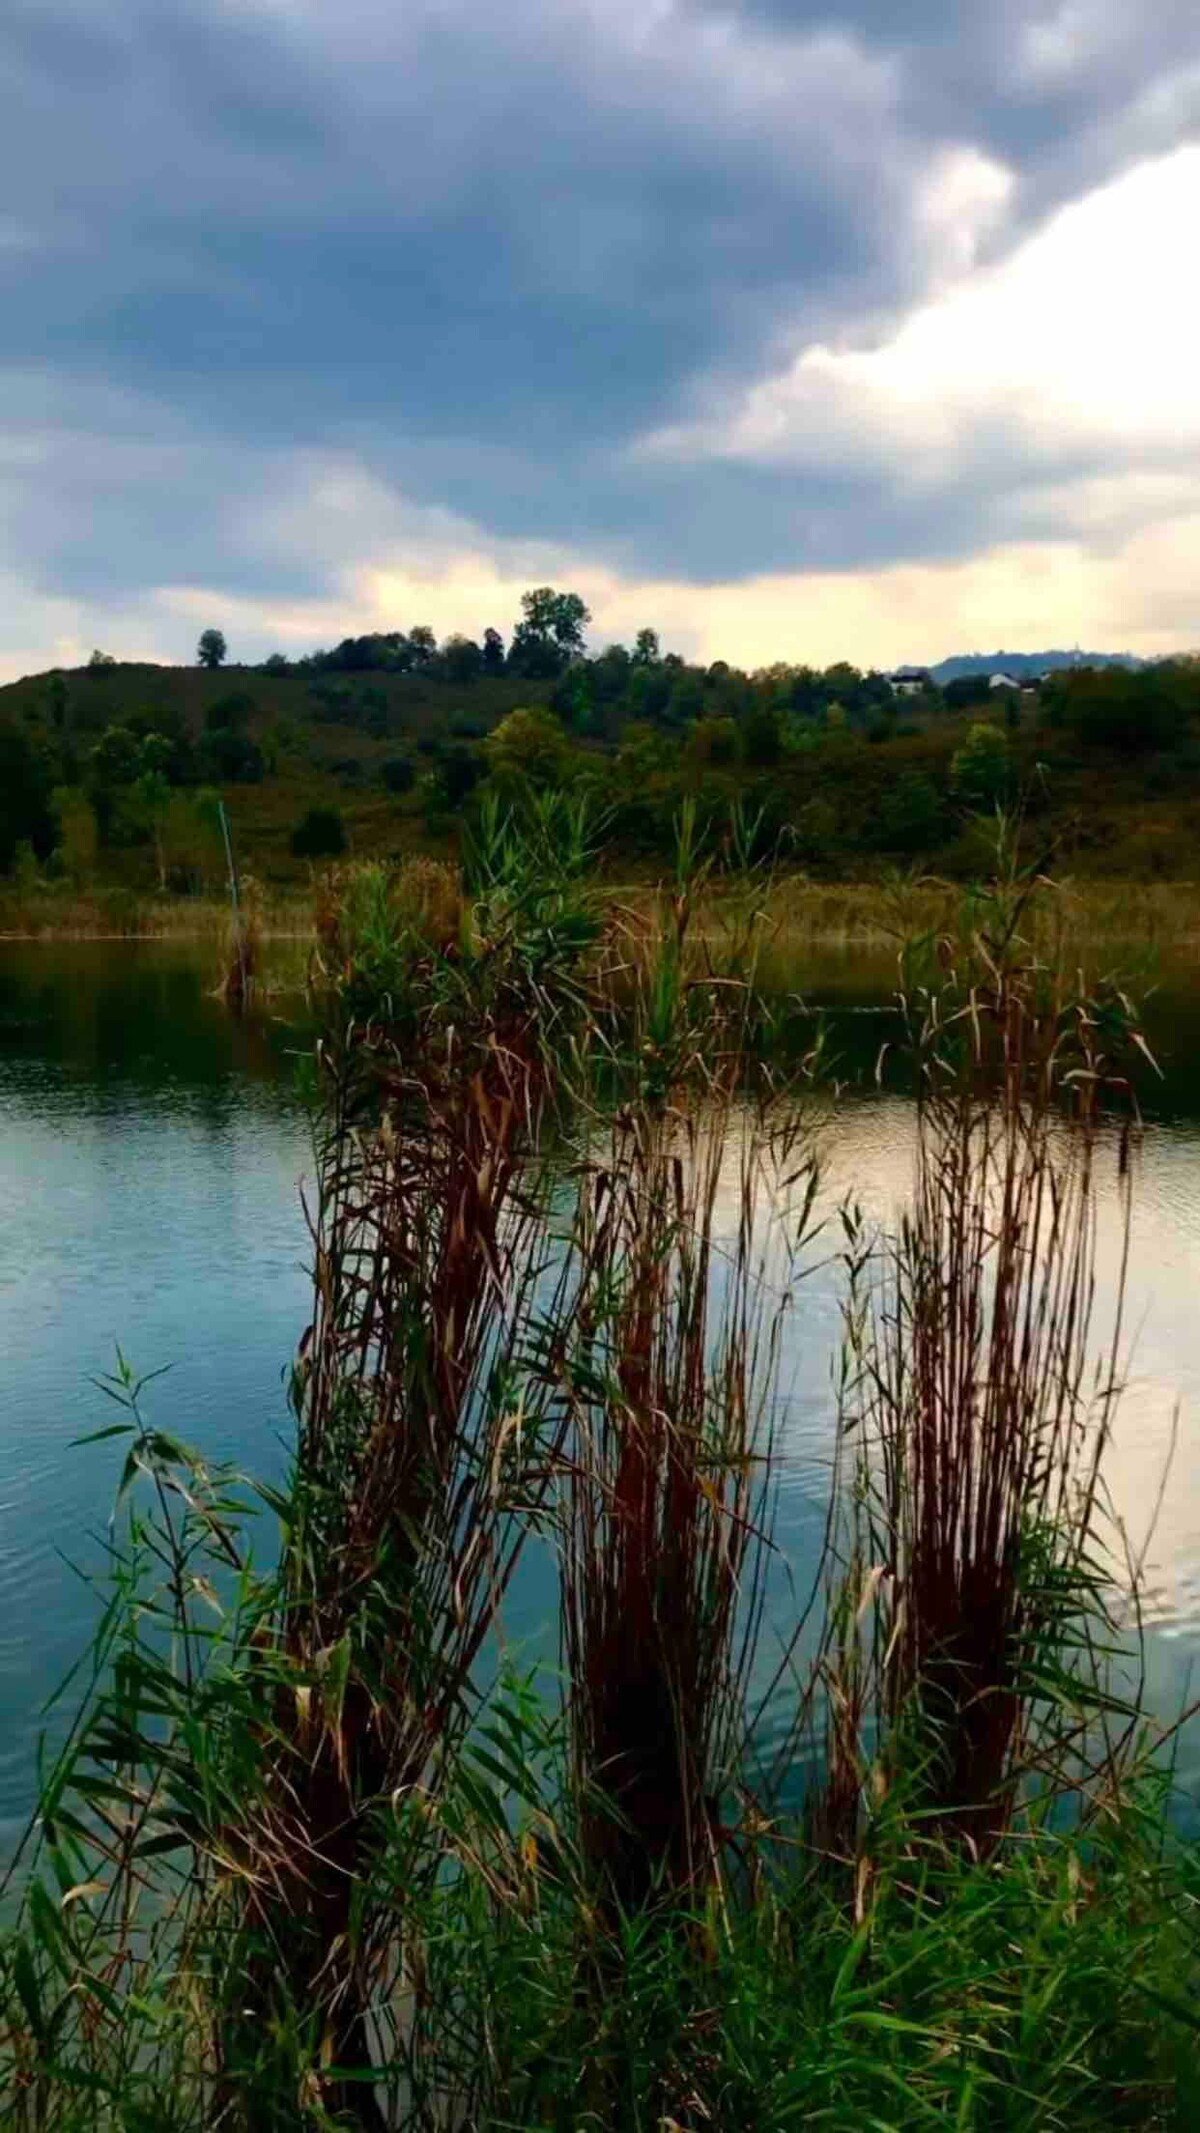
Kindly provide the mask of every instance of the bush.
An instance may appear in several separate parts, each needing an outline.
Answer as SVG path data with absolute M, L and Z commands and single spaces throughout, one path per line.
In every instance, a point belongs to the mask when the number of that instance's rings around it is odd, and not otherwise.
M 415 768 L 410 758 L 403 755 L 387 758 L 382 764 L 380 773 L 383 784 L 388 791 L 397 795 L 409 792 L 413 787 L 415 780 Z
M 243 732 L 255 707 L 254 699 L 246 690 L 234 690 L 213 701 L 207 708 L 204 721 L 206 732 Z
M 290 842 L 293 856 L 310 859 L 333 858 L 341 856 L 348 849 L 344 822 L 340 810 L 333 807 L 314 806 L 308 810 L 293 830 Z
M 265 764 L 260 747 L 246 734 L 231 728 L 221 728 L 206 733 L 200 745 L 198 756 L 201 772 L 205 779 L 215 783 L 259 783 L 264 776 Z

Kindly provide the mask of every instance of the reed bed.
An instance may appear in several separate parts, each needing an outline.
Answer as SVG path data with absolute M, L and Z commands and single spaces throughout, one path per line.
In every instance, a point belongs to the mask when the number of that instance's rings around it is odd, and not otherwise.
M 796 1252 L 812 1234 L 819 1169 L 808 1083 L 770 1059 L 757 958 L 769 879 L 751 879 L 719 955 L 704 938 L 705 876 L 685 817 L 659 920 L 598 892 L 586 819 L 550 800 L 514 821 L 488 811 L 463 873 L 428 861 L 331 875 L 320 894 L 313 961 L 313 1318 L 295 1369 L 295 1471 L 275 1495 L 246 1492 L 144 1419 L 145 1389 L 119 1375 L 126 1517 L 86 1692 L 22 1858 L 16 1922 L 0 1941 L 0 2080 L 18 2128 L 145 2128 L 701 2128 L 1186 2126 L 1200 2101 L 1200 2051 L 1189 1996 L 1200 1972 L 1200 1871 L 1168 1821 L 1169 1774 L 1104 1676 L 1118 1589 L 1101 1553 L 1101 1452 L 1119 1387 L 1120 1326 L 1092 1340 L 1096 1166 L 1134 1163 L 1126 1070 L 1139 1036 L 1128 1000 L 1071 986 L 1037 949 L 1028 882 L 975 898 L 905 972 L 919 1147 L 911 1210 L 893 1235 L 874 1241 L 846 1209 L 847 1333 L 840 1393 L 843 1495 L 831 1509 L 827 1631 L 801 1705 L 827 1729 L 799 1816 L 760 1788 L 749 1699 L 775 1533 L 782 1327 L 804 1310 Z M 500 1635 L 505 1594 L 531 1544 L 557 1560 L 561 1692 L 513 1668 Z M 265 1501 L 282 1533 L 277 1569 L 255 1573 L 248 1538 Z
M 935 943 L 935 974 L 904 994 L 916 1093 L 917 1153 L 912 1203 L 879 1255 L 864 1253 L 853 1216 L 848 1348 L 854 1363 L 845 1429 L 856 1467 L 849 1545 L 853 1571 L 830 1618 L 839 1635 L 829 1671 L 833 1719 L 827 1759 L 831 1821 L 845 1850 L 855 1851 L 868 1783 L 882 1797 L 900 1781 L 941 1831 L 986 1854 L 1009 1829 L 1024 1780 L 1036 1765 L 1051 1783 L 1076 1788 L 1097 1774 L 1078 1763 L 1089 1717 L 1108 1710 L 1099 1662 L 1072 1670 L 1066 1659 L 1112 1631 L 1101 1469 L 1120 1386 L 1122 1315 L 1136 1121 L 1129 1062 L 1145 1049 L 1128 997 L 1113 989 L 1090 997 L 1071 982 L 1064 964 L 1043 962 L 1023 928 L 1028 896 L 1009 893 L 980 901 L 966 928 Z M 1112 1323 L 1095 1339 L 1096 1179 L 1103 1160 L 1120 1179 L 1125 1248 Z M 1103 1773 L 1111 1783 L 1120 1751 L 1104 1731 Z M 885 1749 L 881 1760 L 863 1759 L 864 1730 Z M 858 1633 L 868 1616 L 865 1658 Z
M 149 895 L 117 885 L 86 891 L 64 890 L 46 885 L 29 890 L 0 889 L 0 938 L 19 940 L 93 940 L 140 939 L 223 942 L 230 922 L 228 900 L 221 897 Z M 311 940 L 313 930 L 312 893 L 281 894 L 264 890 L 261 917 L 262 932 L 266 939 Z

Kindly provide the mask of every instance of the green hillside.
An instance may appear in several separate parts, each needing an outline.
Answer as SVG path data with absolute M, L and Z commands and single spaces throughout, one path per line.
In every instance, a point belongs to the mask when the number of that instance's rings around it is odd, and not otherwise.
M 307 881 L 312 863 L 331 856 L 451 850 L 489 788 L 515 800 L 532 786 L 570 788 L 589 798 L 621 865 L 659 863 L 685 798 L 717 856 L 770 855 L 823 879 L 865 879 L 901 865 L 961 878 L 979 868 L 983 822 L 1000 807 L 1021 809 L 1026 845 L 1078 873 L 1190 881 L 1200 847 L 1200 669 L 1192 661 L 1070 670 L 1009 691 L 975 675 L 901 689 L 845 662 L 824 670 L 780 664 L 748 675 L 720 661 L 703 668 L 660 653 L 653 632 L 589 658 L 581 648 L 581 602 L 545 591 L 550 622 L 519 626 L 507 653 L 495 632 L 484 649 L 453 638 L 439 649 L 428 632 L 359 639 L 296 663 L 180 668 L 108 662 L 28 677 L 0 690 L 0 870 L 28 885 L 194 896 L 219 891 L 225 874 L 216 800 L 224 799 L 242 867 L 277 889 Z

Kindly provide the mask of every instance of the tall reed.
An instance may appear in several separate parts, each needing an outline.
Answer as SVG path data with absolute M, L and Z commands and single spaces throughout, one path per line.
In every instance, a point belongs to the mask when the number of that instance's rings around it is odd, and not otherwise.
M 1096 1631 L 1109 1581 L 1100 1559 L 1100 1469 L 1119 1384 L 1124 1257 L 1128 1251 L 1131 1108 L 1126 1064 L 1140 1041 L 1128 999 L 1111 987 L 1091 996 L 1058 965 L 1040 962 L 1021 933 L 1028 892 L 1019 885 L 973 906 L 963 935 L 936 943 L 934 977 L 904 998 L 916 1071 L 916 1168 L 912 1203 L 877 1265 L 858 1257 L 875 1284 L 866 1309 L 851 1323 L 860 1354 L 852 1425 L 859 1435 L 856 1625 L 834 1665 L 829 1797 L 851 1807 L 859 1788 L 855 1738 L 871 1703 L 883 1757 L 875 1782 L 914 1782 L 936 1825 L 986 1849 L 1007 1828 L 1021 1779 L 1039 1753 L 1062 1780 L 1081 1725 L 1048 1739 L 1066 1707 L 1046 1689 L 1064 1649 Z M 1097 1169 L 1107 1158 L 1120 1184 L 1125 1239 L 1111 1323 L 1095 1345 Z M 1059 1667 L 1057 1685 L 1080 1712 L 1090 1693 L 1082 1674 L 1070 1685 Z M 864 1669 L 856 1628 L 869 1619 L 874 1645 Z
M 594 1884 L 620 1913 L 637 1913 L 653 1898 L 698 1900 L 722 1873 L 727 1843 L 723 1817 L 736 1785 L 761 1605 L 780 1339 L 788 1303 L 790 1258 L 815 1193 L 816 1172 L 803 1109 L 785 1098 L 748 1044 L 758 1009 L 752 982 L 752 925 L 736 962 L 716 974 L 688 958 L 688 933 L 699 880 L 688 817 L 683 818 L 668 917 L 654 943 L 637 934 L 627 969 L 620 1100 L 597 1134 L 580 1194 L 578 1253 L 581 1292 L 568 1374 L 571 1428 L 562 1578 L 562 1643 L 567 1680 L 573 1778 L 584 1860 Z
M 308 1683 L 303 1698 L 278 1701 L 268 1770 L 292 1837 L 291 1860 L 247 1910 L 262 1947 L 257 1972 L 268 2008 L 281 1980 L 288 2003 L 327 2023 L 323 2054 L 350 2077 L 334 2094 L 341 2108 L 371 2117 L 369 2008 L 401 1934 L 402 1895 L 364 1902 L 396 1804 L 435 1784 L 472 1714 L 472 1680 L 525 1537 L 552 1483 L 559 1434 L 553 1371 L 529 1368 L 542 1343 L 556 1340 L 571 1307 L 568 1261 L 545 1264 L 550 1179 L 537 1153 L 542 1116 L 555 1095 L 559 1053 L 585 1000 L 580 967 L 596 935 L 582 892 L 572 888 L 571 824 L 543 813 L 534 850 L 503 822 L 484 819 L 477 895 L 468 906 L 448 870 L 417 864 L 398 875 L 363 869 L 342 880 L 323 918 L 313 990 L 322 1025 L 317 1193 L 313 1216 L 315 1311 L 294 1378 L 299 1440 L 286 1520 L 278 1636 L 289 1676 Z M 243 1994 L 254 2015 L 249 2036 L 233 2022 L 235 2048 L 256 2054 L 261 2006 Z M 555 870 L 548 845 L 557 835 L 566 857 Z

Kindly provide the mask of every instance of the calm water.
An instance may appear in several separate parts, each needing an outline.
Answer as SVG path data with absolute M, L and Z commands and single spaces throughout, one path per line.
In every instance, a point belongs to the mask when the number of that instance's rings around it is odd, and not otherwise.
M 307 1313 L 307 1240 L 298 1191 L 309 1163 L 306 1122 L 291 1090 L 296 1031 L 279 1015 L 239 1026 L 208 995 L 213 973 L 204 951 L 156 944 L 0 945 L 0 1853 L 29 1808 L 42 1703 L 88 1640 L 96 1604 L 80 1573 L 99 1564 L 121 1453 L 110 1444 L 76 1448 L 71 1441 L 117 1417 L 91 1379 L 112 1368 L 118 1343 L 139 1373 L 171 1367 L 147 1396 L 152 1418 L 215 1457 L 232 1457 L 257 1476 L 277 1476 L 286 1461 L 289 1425 L 283 1378 Z M 1108 1468 L 1112 1492 L 1137 1547 L 1163 1493 L 1150 1553 L 1150 1688 L 1159 1710 L 1174 1713 L 1187 1693 L 1193 1655 L 1200 1656 L 1200 1072 L 1200 974 L 1164 985 L 1152 1015 L 1165 1070 L 1142 1152 L 1129 1316 L 1134 1361 Z M 780 1535 L 797 1563 L 809 1561 L 821 1527 L 830 1440 L 830 1374 L 839 1334 L 839 1281 L 818 1245 L 801 1296 L 785 1379 L 787 1464 L 781 1493 Z M 854 1095 L 825 1136 L 830 1197 L 851 1187 L 883 1218 L 903 1201 L 911 1166 L 911 1115 L 902 1100 Z M 796 973 L 810 998 L 831 1002 L 845 1076 L 868 1076 L 878 1045 L 889 966 L 844 960 Z M 1200 1745 L 1190 1733 L 1179 1774 L 1200 1800 Z M 1114 1223 L 1105 1224 L 1099 1324 L 1113 1271 Z M 526 1577 L 517 1627 L 532 1625 L 539 1597 Z

